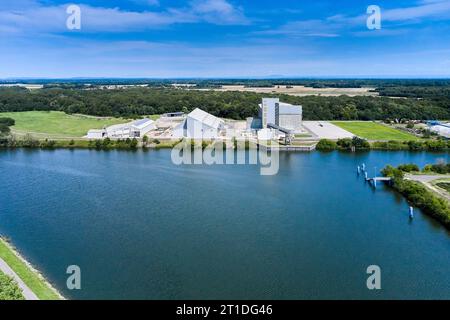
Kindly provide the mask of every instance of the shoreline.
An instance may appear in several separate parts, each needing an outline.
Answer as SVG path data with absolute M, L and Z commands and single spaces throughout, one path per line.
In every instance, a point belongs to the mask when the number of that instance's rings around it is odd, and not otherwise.
M 85 145 L 78 145 L 74 146 L 64 145 L 59 145 L 57 141 L 54 146 L 49 147 L 45 146 L 0 146 L 0 150 L 43 150 L 47 151 L 62 150 L 80 150 L 103 151 L 111 151 L 115 150 L 120 151 L 129 151 L 133 152 L 138 151 L 149 151 L 167 149 L 172 149 L 175 144 L 166 144 L 146 146 L 128 147 L 116 146 L 100 147 L 96 147 Z M 426 148 L 410 148 L 407 144 L 397 148 L 391 147 L 380 147 L 372 144 L 369 148 L 356 148 L 355 150 L 339 147 L 325 148 L 317 147 L 312 149 L 312 145 L 300 145 L 282 146 L 278 151 L 291 152 L 295 151 L 308 152 L 312 152 L 316 151 L 321 152 L 331 152 L 335 151 L 344 152 L 359 152 L 382 151 L 389 151 L 396 152 L 400 151 L 419 152 L 446 153 L 450 152 L 450 147 L 440 149 Z M 228 150 L 232 149 L 235 150 L 235 148 L 227 148 Z M 244 149 L 248 150 L 249 148 Z
M 0 236 L 0 245 L 3 245 L 9 252 L 11 254 L 21 262 L 26 268 L 29 272 L 36 276 L 39 281 L 52 293 L 58 298 L 56 299 L 42 299 L 39 294 L 33 291 L 36 296 L 38 296 L 39 300 L 67 300 L 44 276 L 41 272 L 28 261 L 27 261 L 23 255 L 21 255 L 17 248 L 11 243 L 9 239 L 3 236 Z M 25 281 L 17 270 L 12 266 L 8 263 L 8 259 L 3 258 L 5 261 L 14 272 L 21 278 L 23 282 L 29 286 L 32 291 L 31 286 Z

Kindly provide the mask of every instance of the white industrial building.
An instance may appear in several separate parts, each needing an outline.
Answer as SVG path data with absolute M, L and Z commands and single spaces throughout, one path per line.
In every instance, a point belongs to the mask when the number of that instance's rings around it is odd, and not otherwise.
M 441 124 L 435 125 L 430 127 L 430 131 L 435 133 L 443 137 L 450 139 L 450 123 L 445 123 L 447 124 Z
M 89 139 L 101 139 L 106 138 L 106 130 L 104 129 L 91 129 L 93 130 L 89 130 L 87 136 L 85 136 Z
M 302 106 L 299 106 L 281 102 L 278 98 L 263 98 L 262 102 L 259 106 L 259 114 L 262 124 L 263 129 L 273 126 L 281 127 L 281 128 L 295 132 L 302 132 Z
M 216 139 L 223 136 L 225 125 L 224 121 L 198 108 L 187 115 L 186 119 L 176 127 L 174 128 L 173 135 L 174 138 L 207 139 Z
M 107 138 L 116 139 L 137 138 L 141 138 L 145 136 L 149 132 L 157 128 L 154 121 L 147 118 L 124 124 L 113 125 L 109 127 L 99 130 L 90 130 L 87 135 L 87 138 L 92 139 L 100 139 Z

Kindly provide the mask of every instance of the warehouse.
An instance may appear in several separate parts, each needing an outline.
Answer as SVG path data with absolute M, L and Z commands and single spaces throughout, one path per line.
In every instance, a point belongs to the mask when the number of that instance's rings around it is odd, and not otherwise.
M 174 129 L 173 136 L 175 138 L 207 139 L 216 139 L 224 135 L 225 124 L 224 121 L 198 108 L 188 114 L 183 122 Z
M 430 131 L 435 133 L 439 135 L 448 139 L 450 139 L 450 123 L 442 123 L 444 124 L 439 123 L 439 124 L 431 126 L 430 129 Z
M 100 139 L 107 138 L 116 139 L 137 138 L 141 138 L 145 136 L 149 131 L 156 129 L 155 122 L 147 118 L 139 120 L 133 122 L 122 124 L 115 125 L 102 129 L 98 130 L 94 129 L 89 131 L 86 137 L 89 139 Z

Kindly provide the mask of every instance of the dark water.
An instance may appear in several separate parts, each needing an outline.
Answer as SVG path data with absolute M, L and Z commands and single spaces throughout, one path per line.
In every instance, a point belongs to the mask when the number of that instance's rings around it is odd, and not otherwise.
M 206 299 L 331 299 L 354 298 L 372 299 L 450 298 L 450 234 L 441 226 L 418 212 L 412 224 L 408 218 L 408 206 L 404 199 L 381 185 L 376 192 L 356 176 L 356 165 L 366 162 L 370 173 L 388 164 L 414 162 L 421 165 L 448 158 L 446 154 L 395 152 L 374 152 L 359 154 L 333 153 L 281 154 L 279 175 L 261 177 L 257 166 L 179 167 L 171 164 L 169 151 L 142 152 L 52 151 L 21 151 L 0 151 L 0 233 L 11 238 L 15 246 L 69 298 Z M 67 265 L 78 264 L 82 271 L 82 291 L 65 290 Z M 373 292 L 366 288 L 366 267 L 376 264 L 382 268 L 382 291 Z

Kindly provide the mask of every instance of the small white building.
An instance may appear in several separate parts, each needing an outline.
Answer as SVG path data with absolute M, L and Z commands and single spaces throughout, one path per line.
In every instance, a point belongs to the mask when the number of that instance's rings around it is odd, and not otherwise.
M 104 129 L 98 130 L 89 130 L 87 137 L 89 139 L 102 139 L 107 138 L 116 139 L 137 138 L 141 138 L 145 136 L 149 132 L 156 129 L 155 121 L 146 118 L 143 119 L 124 124 L 119 124 L 110 126 Z
M 93 130 L 89 130 L 87 136 L 88 139 L 101 139 L 105 138 L 107 134 L 105 129 L 91 129 Z
M 173 133 L 173 137 L 176 138 L 205 139 L 209 140 L 218 138 L 223 135 L 225 127 L 225 122 L 222 120 L 198 108 L 187 115 L 186 119 L 176 127 L 174 129 Z
M 141 138 L 143 137 L 149 132 L 156 129 L 156 126 L 154 121 L 150 119 L 146 118 L 145 119 L 134 121 L 136 122 L 131 123 L 131 127 L 130 129 L 131 133 L 131 137 L 136 138 Z

